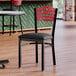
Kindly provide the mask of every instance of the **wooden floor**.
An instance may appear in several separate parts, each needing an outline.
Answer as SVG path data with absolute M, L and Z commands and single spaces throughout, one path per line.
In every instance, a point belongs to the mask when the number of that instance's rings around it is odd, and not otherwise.
M 10 62 L 8 64 L 4 64 L 6 65 L 6 68 L 4 69 L 0 69 L 0 76 L 76 76 L 76 25 L 72 25 L 72 23 L 68 25 L 64 24 L 63 21 L 57 21 L 56 31 L 55 38 L 55 47 L 56 57 L 57 65 L 55 66 L 53 66 L 52 62 L 52 58 L 51 49 L 50 47 L 46 48 L 45 49 L 45 71 L 43 72 L 41 72 L 41 48 L 39 44 L 39 62 L 38 66 L 35 62 L 35 52 L 34 47 L 35 49 L 34 45 L 30 45 L 22 46 L 22 67 L 20 70 L 18 67 L 18 35 L 19 35 L 18 33 L 14 34 L 12 34 L 12 36 L 7 35 L 9 34 L 3 34 L 5 35 L 0 34 L 0 60 L 3 59 L 9 59 Z M 51 31 L 47 30 L 42 32 L 46 32 L 48 33 Z M 22 42 L 22 44 L 24 43 L 26 42 Z

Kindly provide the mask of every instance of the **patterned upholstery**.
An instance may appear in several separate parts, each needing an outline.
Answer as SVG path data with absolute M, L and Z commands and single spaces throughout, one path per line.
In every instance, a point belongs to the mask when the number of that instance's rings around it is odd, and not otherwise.
M 25 40 L 36 41 L 40 40 L 51 39 L 52 37 L 53 36 L 43 33 L 27 33 L 29 34 L 24 34 L 19 36 L 19 38 L 23 39 L 21 40 Z

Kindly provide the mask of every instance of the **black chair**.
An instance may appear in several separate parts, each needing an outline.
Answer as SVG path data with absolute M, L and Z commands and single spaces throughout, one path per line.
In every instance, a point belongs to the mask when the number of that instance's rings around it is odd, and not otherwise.
M 16 29 L 14 28 L 18 26 L 15 24 L 15 16 L 10 16 L 10 24 L 4 24 L 5 18 L 4 19 L 5 16 L 3 14 L 2 18 L 3 22 L 2 20 L 3 27 L 2 25 L 2 34 L 4 34 L 4 27 L 10 27 L 10 34 L 11 32 L 11 26 L 13 29 L 13 34 L 15 31 L 14 30 Z M 10 8 L 3 9 L 3 11 L 20 11 L 21 7 L 21 3 L 19 2 L 18 4 L 17 1 L 15 3 L 14 0 L 11 0 L 10 3 L 11 4 Z M 22 34 L 23 34 L 22 27 L 21 18 L 19 14 L 19 19 L 21 30 Z M 18 9 L 14 8 L 15 5 L 16 7 L 17 5 Z M 13 22 L 12 24 L 12 20 L 13 18 Z M 20 1 L 21 1 L 22 0 L 20 0 Z M 8 15 L 7 14 L 7 16 L 8 16 Z
M 38 44 L 41 44 L 42 46 L 42 54 L 41 59 L 42 57 L 42 62 L 41 67 L 42 65 L 42 72 L 44 69 L 44 44 L 46 44 L 52 46 L 52 50 L 53 60 L 53 65 L 56 65 L 55 54 L 54 43 L 55 29 L 56 21 L 57 11 L 57 7 L 56 9 L 50 6 L 43 6 L 45 7 L 35 8 L 34 10 L 35 14 L 34 12 L 35 22 L 35 33 L 30 33 L 24 34 L 19 36 L 19 69 L 21 66 L 21 41 L 32 41 L 35 43 L 29 43 L 31 44 L 35 44 L 36 48 L 36 63 L 38 63 Z M 37 25 L 38 25 L 37 21 L 49 21 L 54 22 L 49 24 L 52 24 L 53 28 L 52 26 L 52 34 L 50 35 L 46 33 L 38 33 L 37 29 Z M 50 40 L 51 38 L 51 43 L 45 43 L 44 40 Z

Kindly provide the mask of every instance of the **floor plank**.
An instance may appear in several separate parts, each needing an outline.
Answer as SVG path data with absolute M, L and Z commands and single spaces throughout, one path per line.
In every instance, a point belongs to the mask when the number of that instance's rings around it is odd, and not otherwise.
M 43 72 L 41 72 L 41 48 L 39 44 L 39 62 L 37 65 L 35 62 L 35 52 L 34 48 L 35 49 L 34 45 L 30 45 L 28 48 L 28 45 L 24 46 L 22 46 L 22 67 L 20 70 L 18 67 L 18 37 L 19 33 L 12 34 L 12 36 L 9 36 L 9 34 L 3 34 L 5 35 L 0 34 L 0 60 L 3 59 L 9 59 L 10 62 L 8 64 L 4 64 L 6 65 L 6 68 L 4 69 L 0 69 L 0 76 L 76 76 L 76 26 L 71 24 L 72 25 L 68 24 L 68 25 L 62 21 L 57 21 L 56 29 L 55 38 L 55 46 L 56 58 L 57 64 L 58 65 L 54 66 L 53 67 L 52 60 L 51 48 L 45 48 L 45 71 Z M 49 30 L 48 30 L 44 31 L 43 32 L 51 33 L 50 32 Z M 27 42 L 23 42 L 21 43 L 25 43 Z

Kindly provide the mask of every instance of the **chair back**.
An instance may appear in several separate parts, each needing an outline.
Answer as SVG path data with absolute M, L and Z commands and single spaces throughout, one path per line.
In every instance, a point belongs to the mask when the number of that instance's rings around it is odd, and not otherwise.
M 50 6 L 43 6 L 45 7 L 35 8 L 35 33 L 37 33 L 37 21 L 49 21 L 53 22 L 52 35 L 53 36 L 54 36 L 55 30 L 56 20 L 57 12 L 57 8 L 54 8 Z

